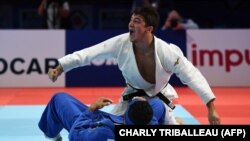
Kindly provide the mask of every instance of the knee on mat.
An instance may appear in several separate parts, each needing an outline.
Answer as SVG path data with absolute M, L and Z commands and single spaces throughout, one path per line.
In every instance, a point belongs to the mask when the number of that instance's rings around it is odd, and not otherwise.
M 53 100 L 57 100 L 64 99 L 67 97 L 69 97 L 69 94 L 64 92 L 58 92 L 54 94 L 52 98 Z

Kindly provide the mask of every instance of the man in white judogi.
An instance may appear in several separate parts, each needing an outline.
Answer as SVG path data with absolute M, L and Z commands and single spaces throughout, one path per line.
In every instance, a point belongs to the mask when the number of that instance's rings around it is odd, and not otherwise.
M 172 86 L 168 83 L 171 76 L 174 72 L 179 77 L 182 82 L 194 90 L 201 98 L 208 110 L 208 119 L 211 124 L 220 124 L 220 118 L 215 109 L 214 102 L 215 96 L 206 80 L 199 70 L 192 65 L 183 54 L 181 50 L 175 45 L 164 41 L 153 35 L 159 22 L 159 17 L 155 9 L 148 7 L 142 7 L 135 10 L 132 15 L 128 25 L 129 29 L 129 33 L 125 33 L 114 37 L 95 45 L 75 52 L 58 59 L 59 65 L 55 68 L 49 70 L 48 74 L 53 83 L 62 72 L 67 72 L 75 68 L 90 65 L 92 60 L 102 58 L 107 58 L 112 57 L 117 59 L 119 69 L 120 69 L 127 85 L 122 94 L 124 96 L 142 90 L 146 92 L 148 98 L 153 97 L 161 93 L 169 99 L 172 100 L 178 97 L 176 92 Z M 117 115 L 121 115 L 125 113 L 128 101 L 121 97 L 118 103 L 111 112 Z M 171 110 L 167 110 L 165 124 L 178 124 Z M 165 108 L 169 108 L 167 104 Z

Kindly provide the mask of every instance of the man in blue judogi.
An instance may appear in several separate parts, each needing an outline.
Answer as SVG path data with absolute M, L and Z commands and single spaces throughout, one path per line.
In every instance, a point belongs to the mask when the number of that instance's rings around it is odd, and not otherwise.
M 138 125 L 149 125 L 164 124 L 164 116 L 167 111 L 166 110 L 162 101 L 158 98 L 154 98 L 147 100 L 141 97 L 136 97 L 131 100 L 126 111 L 123 116 L 117 116 L 97 109 L 99 109 L 111 104 L 112 100 L 102 97 L 98 99 L 93 103 L 89 107 L 70 95 L 66 93 L 56 93 L 49 102 L 46 107 L 44 111 L 38 124 L 39 127 L 45 135 L 46 137 L 50 138 L 55 141 L 61 141 L 60 131 L 64 128 L 69 132 L 69 141 L 106 141 L 115 139 L 114 130 L 115 124 Z

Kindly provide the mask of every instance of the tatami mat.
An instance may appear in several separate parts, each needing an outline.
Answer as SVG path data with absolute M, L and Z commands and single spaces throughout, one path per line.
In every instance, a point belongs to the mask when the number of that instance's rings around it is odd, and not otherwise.
M 46 140 L 42 133 L 39 129 L 37 125 L 41 115 L 45 107 L 45 105 L 30 105 L 26 106 L 22 105 L 17 105 L 13 106 L 7 105 L 9 106 L 0 106 L 0 137 L 0 141 L 44 141 Z M 175 110 L 174 111 L 179 117 L 183 119 L 186 124 L 199 124 L 199 122 L 187 111 L 180 105 L 177 105 Z M 67 138 L 68 132 L 64 129 L 61 134 L 63 137 L 63 141 L 68 141 L 68 136 Z M 111 108 L 115 105 L 109 105 L 111 106 L 104 107 L 102 110 L 107 112 L 111 110 Z

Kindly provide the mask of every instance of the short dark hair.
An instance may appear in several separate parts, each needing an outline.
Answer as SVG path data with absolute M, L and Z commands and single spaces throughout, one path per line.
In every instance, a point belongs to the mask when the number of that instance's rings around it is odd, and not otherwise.
M 160 18 L 159 14 L 155 8 L 151 6 L 146 6 L 142 7 L 138 7 L 131 13 L 137 15 L 141 15 L 144 19 L 147 26 L 153 26 L 153 33 L 155 33 L 156 29 L 157 29 L 159 24 Z
M 151 106 L 148 101 L 135 101 L 135 102 L 131 104 L 128 110 L 128 116 L 131 121 L 136 125 L 145 125 L 149 124 L 153 117 L 153 110 Z

